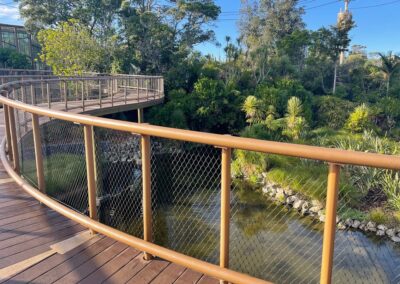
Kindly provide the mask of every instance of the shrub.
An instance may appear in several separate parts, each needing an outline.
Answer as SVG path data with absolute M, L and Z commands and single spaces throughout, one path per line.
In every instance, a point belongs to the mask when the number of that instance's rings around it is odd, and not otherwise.
M 323 96 L 316 99 L 315 102 L 316 109 L 315 110 L 316 116 L 316 120 L 319 126 L 327 126 L 334 129 L 338 129 L 343 127 L 346 121 L 354 107 L 354 105 L 352 102 L 335 97 L 331 96 Z
M 346 128 L 353 132 L 361 132 L 365 130 L 371 129 L 372 124 L 371 121 L 371 116 L 372 116 L 370 108 L 365 104 L 362 104 L 354 109 L 354 110 L 350 115 L 346 123 Z

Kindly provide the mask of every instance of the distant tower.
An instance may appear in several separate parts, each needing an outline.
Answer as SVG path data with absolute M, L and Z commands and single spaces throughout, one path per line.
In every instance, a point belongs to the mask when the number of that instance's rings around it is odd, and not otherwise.
M 341 9 L 339 13 L 338 12 L 337 24 L 339 29 L 344 26 L 348 24 L 349 20 L 353 19 L 352 18 L 352 15 L 350 11 L 349 10 L 349 6 L 350 0 L 344 0 L 345 4 L 345 8 L 343 12 L 342 11 Z M 344 52 L 343 50 L 340 54 L 339 63 L 341 65 L 343 64 L 344 60 Z

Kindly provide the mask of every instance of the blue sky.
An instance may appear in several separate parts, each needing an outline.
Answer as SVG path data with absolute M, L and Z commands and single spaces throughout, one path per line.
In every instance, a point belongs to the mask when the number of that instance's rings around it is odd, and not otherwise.
M 351 32 L 352 44 L 359 44 L 367 46 L 368 52 L 381 51 L 389 51 L 400 52 L 400 0 L 353 0 L 350 4 L 350 10 L 352 11 L 357 27 Z M 306 9 L 306 13 L 304 19 L 309 29 L 317 29 L 323 26 L 328 26 L 335 23 L 340 8 L 344 6 L 343 1 L 337 0 L 300 0 L 300 2 Z M 214 1 L 221 7 L 222 12 L 214 28 L 218 41 L 224 43 L 225 36 L 228 35 L 233 39 L 237 38 L 237 25 L 236 21 L 239 17 L 238 11 L 240 10 L 240 0 L 218 0 Z M 0 0 L 0 23 L 24 24 L 20 18 L 19 20 L 18 10 L 12 0 Z M 218 48 L 213 44 L 207 43 L 195 47 L 203 53 L 211 53 L 218 57 L 223 57 L 223 53 L 222 48 Z M 375 7 L 368 7 L 374 5 L 382 5 Z

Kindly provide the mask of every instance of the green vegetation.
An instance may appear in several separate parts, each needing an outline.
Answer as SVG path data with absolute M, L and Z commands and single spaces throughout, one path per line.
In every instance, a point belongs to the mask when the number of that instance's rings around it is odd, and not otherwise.
M 299 0 L 243 1 L 239 26 L 239 37 L 236 41 L 227 36 L 225 43 L 219 43 L 226 55 L 221 59 L 195 51 L 194 46 L 200 43 L 215 40 L 214 34 L 210 26 L 219 16 L 220 8 L 211 0 L 179 0 L 166 3 L 150 1 L 69 1 L 68 6 L 63 0 L 20 0 L 21 14 L 30 30 L 38 33 L 42 48 L 42 57 L 58 73 L 68 74 L 86 71 L 161 74 L 165 77 L 165 104 L 151 109 L 146 120 L 154 124 L 269 140 L 390 154 L 397 154 L 400 137 L 400 57 L 392 52 L 367 54 L 365 47 L 351 43 L 349 33 L 355 25 L 350 13 L 345 14 L 336 25 L 308 31 L 303 20 L 304 11 Z M 321 163 L 235 150 L 233 168 L 236 175 L 246 177 L 255 182 L 259 181 L 262 173 L 266 173 L 267 178 L 311 197 L 323 200 L 326 182 L 326 166 Z M 342 175 L 341 197 L 346 201 L 342 213 L 348 216 L 366 216 L 374 207 L 398 217 L 400 209 L 400 185 L 398 173 L 363 167 L 345 166 Z M 376 193 L 383 196 L 379 203 L 369 202 L 369 196 Z
M 46 188 L 46 192 L 51 196 L 58 196 L 73 190 L 81 190 L 86 188 L 86 173 L 85 169 L 86 165 L 84 155 L 66 154 L 54 154 L 43 159 L 44 167 L 44 172 Z M 23 162 L 23 168 L 26 169 L 22 174 L 29 180 L 36 181 L 36 168 L 34 159 Z
M 4 68 L 23 69 L 28 69 L 32 67 L 32 63 L 30 62 L 29 57 L 20 53 L 13 49 L 7 48 L 0 48 L 0 68 Z

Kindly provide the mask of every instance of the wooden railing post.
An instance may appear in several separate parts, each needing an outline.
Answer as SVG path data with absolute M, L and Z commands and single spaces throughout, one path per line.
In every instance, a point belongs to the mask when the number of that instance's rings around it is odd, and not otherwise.
M 37 176 L 37 180 L 38 188 L 41 192 L 45 193 L 45 187 L 44 168 L 43 161 L 42 148 L 39 123 L 39 118 L 37 114 L 32 114 L 32 121 L 33 133 L 34 143 L 35 157 Z
M 96 194 L 95 166 L 94 157 L 94 147 L 93 130 L 93 126 L 85 125 L 84 128 L 85 151 L 86 163 L 87 176 L 88 194 L 89 216 L 91 218 L 97 220 Z M 92 233 L 96 233 L 93 230 Z
M 8 111 L 10 127 L 11 137 L 11 143 L 12 153 L 14 165 L 14 169 L 18 174 L 20 173 L 19 156 L 17 144 L 17 132 L 15 121 L 15 113 L 13 108 L 12 107 L 8 107 Z
M 321 272 L 320 281 L 321 284 L 330 284 L 332 279 L 332 271 L 334 252 L 334 248 L 336 225 L 336 219 L 337 207 L 338 193 L 339 183 L 340 167 L 339 165 L 330 163 L 329 165 L 329 169 L 327 186 L 326 209 L 326 218 L 324 228 L 323 242 L 322 257 Z
M 145 241 L 152 242 L 152 220 L 151 197 L 151 174 L 150 161 L 151 155 L 150 150 L 151 152 L 150 145 L 150 136 L 146 135 L 141 135 L 141 146 L 142 168 L 142 175 L 143 197 L 143 236 Z M 152 259 L 152 255 L 148 253 L 144 252 L 144 259 L 148 260 Z
M 229 268 L 229 239 L 230 209 L 230 202 L 231 180 L 231 148 L 222 148 L 221 171 L 221 213 L 220 236 L 220 267 L 225 268 Z M 221 280 L 220 283 L 227 283 Z
M 4 117 L 6 132 L 7 152 L 11 161 L 13 160 L 12 146 L 11 139 L 10 121 L 9 118 L 9 109 L 8 105 L 5 105 L 3 106 L 4 110 Z
M 30 88 L 31 95 L 31 99 L 32 105 L 36 105 L 36 95 L 33 83 L 31 83 Z
M 102 105 L 102 90 L 101 81 L 100 78 L 98 82 L 99 86 L 99 91 L 98 89 L 99 93 L 99 105 L 101 109 Z
M 50 110 L 51 106 L 51 102 L 50 89 L 49 83 L 47 81 L 46 86 L 47 97 L 48 103 L 48 107 Z
M 123 81 L 125 82 L 124 87 L 124 96 L 125 104 L 127 104 L 127 83 L 128 83 L 126 79 Z
M 139 103 L 140 97 L 140 92 L 139 87 L 140 83 L 139 79 L 141 78 L 137 78 L 137 100 Z
M 84 85 L 84 80 L 82 80 L 81 83 L 81 94 L 82 106 L 82 110 L 85 111 L 85 103 L 84 88 L 85 90 Z
M 111 92 L 111 104 L 112 108 L 114 105 L 114 96 L 113 83 L 113 79 L 112 79 L 108 81 L 110 82 L 109 83 L 110 89 L 109 89 Z
M 68 94 L 66 86 L 66 81 L 63 81 L 63 88 L 65 99 L 65 110 L 69 111 L 68 110 Z

